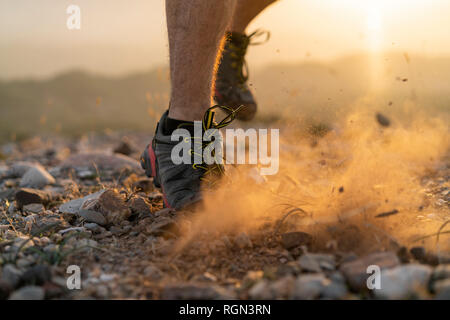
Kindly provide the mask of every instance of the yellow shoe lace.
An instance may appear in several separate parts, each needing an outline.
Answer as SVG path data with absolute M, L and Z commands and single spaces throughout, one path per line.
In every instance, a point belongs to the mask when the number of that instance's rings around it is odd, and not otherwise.
M 202 124 L 203 132 L 208 132 L 209 137 L 212 137 L 218 130 L 227 126 L 234 120 L 238 112 L 244 107 L 242 105 L 235 109 L 226 106 L 216 105 L 207 109 L 202 120 Z M 208 183 L 211 187 L 218 181 L 210 176 L 222 176 L 224 173 L 224 168 L 221 163 L 223 159 L 217 159 L 213 149 L 212 154 L 214 157 L 214 163 L 209 165 L 204 162 L 201 164 L 193 164 L 192 167 L 196 170 L 201 169 L 205 171 L 201 180 Z M 194 144 L 199 144 L 203 150 L 215 141 L 211 139 L 205 139 L 210 141 L 204 141 L 202 137 L 191 137 Z M 220 109 L 226 112 L 227 114 L 220 122 L 216 123 L 214 120 L 216 109 Z M 203 155 L 196 153 L 190 148 L 191 155 L 196 154 L 203 157 Z M 207 131 L 211 129 L 214 130 Z

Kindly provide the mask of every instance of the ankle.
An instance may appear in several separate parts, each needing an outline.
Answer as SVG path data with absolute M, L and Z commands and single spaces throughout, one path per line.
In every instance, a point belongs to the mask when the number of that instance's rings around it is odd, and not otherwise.
M 166 135 L 170 135 L 177 129 L 181 128 L 185 129 L 190 130 L 191 126 L 193 129 L 193 122 L 191 121 L 180 120 L 171 118 L 169 116 L 165 118 L 162 129 L 163 129 L 163 133 Z
M 190 100 L 185 100 L 181 103 L 172 100 L 169 107 L 169 111 L 168 116 L 172 119 L 186 121 L 191 121 L 202 120 L 205 112 L 210 107 L 212 102 L 210 97 L 208 95 L 208 98 L 200 99 L 196 101 L 205 101 L 202 103 L 195 103 L 188 101 Z

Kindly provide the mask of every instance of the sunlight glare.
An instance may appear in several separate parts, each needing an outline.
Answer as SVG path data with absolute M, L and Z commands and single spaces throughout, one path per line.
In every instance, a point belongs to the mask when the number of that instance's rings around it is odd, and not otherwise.
M 380 31 L 382 27 L 382 20 L 381 11 L 378 7 L 374 6 L 370 8 L 369 9 L 367 13 L 367 27 L 369 31 Z

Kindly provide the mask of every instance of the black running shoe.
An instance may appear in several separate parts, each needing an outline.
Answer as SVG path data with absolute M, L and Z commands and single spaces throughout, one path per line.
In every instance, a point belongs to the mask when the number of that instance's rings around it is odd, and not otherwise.
M 249 35 L 242 34 L 235 32 L 229 33 L 225 44 L 221 61 L 218 69 L 215 86 L 215 99 L 218 104 L 228 106 L 235 109 L 242 105 L 243 107 L 236 117 L 240 120 L 247 121 L 251 120 L 255 116 L 257 109 L 257 104 L 254 97 L 247 84 L 248 78 L 248 68 L 245 59 L 246 52 L 249 45 L 257 45 L 266 42 L 270 36 L 269 32 L 263 31 L 256 31 Z M 252 37 L 253 38 L 265 34 L 267 40 L 260 42 L 251 42 Z
M 181 209 L 191 205 L 196 204 L 202 199 L 202 191 L 206 188 L 212 187 L 224 173 L 224 168 L 220 161 L 217 161 L 212 164 L 208 165 L 204 161 L 200 164 L 174 164 L 171 156 L 173 148 L 181 142 L 177 141 L 171 141 L 171 135 L 164 134 L 163 126 L 169 111 L 166 111 L 158 123 L 152 143 L 147 146 L 142 155 L 140 160 L 142 168 L 145 170 L 147 176 L 153 177 L 155 186 L 162 189 L 164 203 L 165 207 L 177 209 Z M 215 106 L 208 109 L 202 122 L 203 131 L 210 129 L 217 130 L 226 126 L 233 121 L 239 109 L 235 110 L 227 107 L 219 106 Z M 192 137 L 189 139 L 185 139 L 183 143 L 189 143 L 191 157 L 196 149 L 194 144 L 200 143 L 202 152 L 213 142 L 204 140 L 198 137 Z M 229 114 L 219 123 L 214 122 L 214 109 L 221 109 Z M 192 123 L 185 124 L 192 126 Z

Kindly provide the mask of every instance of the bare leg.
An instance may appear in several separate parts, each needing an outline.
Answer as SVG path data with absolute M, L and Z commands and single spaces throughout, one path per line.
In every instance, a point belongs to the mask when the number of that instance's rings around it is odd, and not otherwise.
M 170 55 L 171 93 L 171 103 L 169 113 L 170 118 L 189 121 L 201 120 L 207 108 L 211 107 L 212 87 L 219 53 L 227 26 L 230 24 L 237 0 L 166 0 L 166 8 Z
M 230 26 L 230 31 L 234 32 L 245 33 L 245 30 L 250 22 L 261 12 L 268 6 L 278 0 L 237 0 L 236 8 L 232 23 Z

